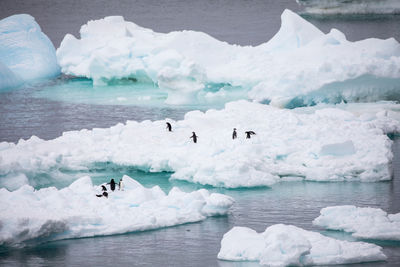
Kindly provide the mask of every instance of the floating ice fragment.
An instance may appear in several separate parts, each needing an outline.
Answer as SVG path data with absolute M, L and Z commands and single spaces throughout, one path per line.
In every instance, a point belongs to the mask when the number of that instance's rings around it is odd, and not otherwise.
M 55 48 L 47 36 L 41 30 L 39 25 L 37 24 L 32 16 L 25 14 L 18 14 L 0 20 L 0 90 L 18 86 L 27 81 L 43 78 L 48 78 L 56 76 L 60 73 L 60 68 L 57 63 Z
M 123 176 L 125 187 L 124 191 L 108 191 L 108 198 L 95 196 L 100 193 L 100 186 L 93 186 L 90 177 L 83 177 L 72 183 L 69 187 L 58 190 L 54 187 L 44 188 L 37 191 L 26 185 L 15 191 L 11 192 L 4 188 L 0 189 L 0 207 L 2 211 L 0 215 L 0 245 L 13 246 L 18 246 L 30 243 L 50 241 L 68 238 L 87 237 L 101 235 L 106 235 L 154 229 L 203 220 L 209 216 L 222 215 L 226 214 L 233 203 L 233 198 L 220 194 L 211 194 L 205 189 L 189 193 L 185 193 L 174 187 L 167 195 L 157 186 L 150 188 L 146 188 L 128 176 Z
M 127 78 L 157 84 L 161 91 L 168 94 L 166 104 L 191 104 L 203 101 L 229 101 L 229 96 L 236 97 L 238 89 L 243 92 L 237 96 L 247 95 L 249 99 L 278 106 L 294 107 L 321 103 L 360 102 L 382 100 L 397 100 L 400 95 L 400 44 L 393 38 L 385 40 L 367 39 L 355 42 L 348 41 L 343 33 L 335 29 L 326 34 L 290 10 L 284 10 L 281 16 L 281 28 L 271 40 L 256 47 L 232 45 L 215 39 L 205 33 L 190 31 L 179 31 L 167 33 L 157 33 L 124 20 L 123 17 L 109 17 L 89 22 L 81 27 L 80 40 L 67 33 L 57 51 L 57 57 L 63 73 L 92 79 L 95 86 L 111 84 L 116 79 L 123 79 Z M 214 88 L 212 93 L 208 91 L 210 87 Z
M 87 170 L 93 163 L 109 162 L 119 165 L 135 167 L 143 171 L 160 172 L 164 171 L 173 172 L 171 178 L 215 186 L 240 187 L 269 186 L 287 177 L 299 177 L 303 179 L 321 181 L 382 181 L 391 179 L 392 143 L 385 131 L 400 132 L 400 123 L 390 117 L 370 113 L 368 120 L 364 120 L 350 112 L 332 108 L 315 110 L 302 114 L 292 110 L 284 110 L 269 106 L 245 101 L 229 102 L 223 110 L 195 111 L 187 113 L 184 120 L 172 122 L 174 131 L 170 133 L 165 131 L 165 121 L 145 121 L 141 122 L 129 121 L 109 128 L 66 132 L 58 138 L 46 141 L 36 137 L 14 144 L 4 143 L 0 144 L 0 185 L 5 186 L 14 178 L 23 173 L 32 182 L 36 174 L 48 173 L 56 177 L 64 170 Z M 199 137 L 197 144 L 193 144 L 189 138 L 194 129 Z M 253 130 L 258 134 L 250 139 L 245 139 L 244 131 Z M 233 128 L 237 128 L 238 138 L 233 141 L 231 137 Z M 323 154 L 337 156 L 320 156 L 321 149 Z
M 352 236 L 365 239 L 388 240 L 393 240 L 400 241 L 400 213 L 394 214 L 388 214 L 381 209 L 366 207 L 358 207 L 350 205 L 343 206 L 334 206 L 321 209 L 321 215 L 313 221 L 314 224 L 320 226 L 333 230 L 340 230 L 351 233 Z
M 261 265 L 274 266 L 292 266 L 315 265 L 328 265 L 347 264 L 364 262 L 379 261 L 385 260 L 386 256 L 382 253 L 382 248 L 376 245 L 362 242 L 351 242 L 338 240 L 324 236 L 316 232 L 308 231 L 302 229 L 291 225 L 277 224 L 269 227 L 262 233 L 258 233 L 251 229 L 244 227 L 235 227 L 225 234 L 221 242 L 221 248 L 218 254 L 218 259 L 237 261 L 259 261 Z
M 319 0 L 296 0 L 299 4 L 305 7 L 306 13 L 313 14 L 325 14 L 323 15 L 332 14 L 396 14 L 400 14 L 400 2 L 396 0 L 381 0 L 377 1 L 365 0 L 350 1 L 336 0 L 323 1 Z

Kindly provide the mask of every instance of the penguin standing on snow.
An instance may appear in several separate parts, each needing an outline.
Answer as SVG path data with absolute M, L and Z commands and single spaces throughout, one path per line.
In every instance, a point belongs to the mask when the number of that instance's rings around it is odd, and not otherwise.
M 246 139 L 250 139 L 251 137 L 251 135 L 255 135 L 256 133 L 253 131 L 247 131 L 245 132 L 246 136 Z
M 119 182 L 119 190 L 123 191 L 124 189 L 124 185 L 122 177 Z
M 232 135 L 232 139 L 236 139 L 237 137 L 236 127 L 235 129 L 234 127 Z
M 167 131 L 171 132 L 172 131 L 172 127 L 170 123 L 168 122 L 166 122 L 167 127 L 166 125 L 166 127 Z
M 115 179 L 111 179 L 110 183 L 107 184 L 110 184 L 110 188 L 113 192 L 115 190 L 115 186 L 116 184 L 114 180 Z
M 198 136 L 194 133 L 196 132 L 192 132 L 192 136 L 189 138 L 193 138 L 193 142 L 196 143 L 197 143 L 197 140 Z

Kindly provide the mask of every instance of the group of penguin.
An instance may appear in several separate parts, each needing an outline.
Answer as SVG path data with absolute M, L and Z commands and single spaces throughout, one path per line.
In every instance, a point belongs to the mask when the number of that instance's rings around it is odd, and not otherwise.
M 104 185 L 105 184 L 101 185 L 102 190 L 102 194 L 96 194 L 97 197 L 104 197 L 108 198 L 108 194 L 106 186 Z M 114 191 L 116 186 L 114 179 L 111 179 L 110 183 L 106 183 L 110 185 L 110 187 L 111 191 Z M 246 139 L 250 139 L 252 134 L 253 135 L 257 134 L 253 131 L 245 131 Z M 192 136 L 189 138 L 192 138 L 194 143 L 197 143 L 197 139 L 198 137 L 195 132 L 192 132 Z M 172 127 L 171 123 L 167 122 L 166 123 L 166 127 L 167 131 L 172 132 Z M 119 185 L 119 190 L 123 191 L 124 185 L 122 179 L 123 178 L 121 178 L 118 185 Z M 232 137 L 232 139 L 236 139 L 237 137 L 237 132 L 235 127 L 233 130 Z
M 102 190 L 102 194 L 96 194 L 97 197 L 104 197 L 108 198 L 108 194 L 106 186 L 104 185 L 105 184 L 101 185 Z M 111 179 L 110 183 L 106 183 L 110 185 L 111 192 L 112 191 L 114 191 L 116 187 L 116 183 L 115 183 L 114 179 Z M 123 179 L 121 178 L 118 184 L 119 186 L 119 190 L 123 191 L 124 189 Z
M 250 139 L 251 137 L 251 135 L 255 135 L 256 133 L 253 131 L 245 131 L 246 139 Z M 195 132 L 192 132 L 192 136 L 189 137 L 192 138 L 194 143 L 197 143 L 197 139 L 198 137 Z M 167 131 L 171 132 L 172 130 L 172 125 L 168 122 L 166 122 L 166 127 Z M 232 137 L 232 139 L 236 139 L 237 137 L 237 132 L 235 127 L 233 130 Z

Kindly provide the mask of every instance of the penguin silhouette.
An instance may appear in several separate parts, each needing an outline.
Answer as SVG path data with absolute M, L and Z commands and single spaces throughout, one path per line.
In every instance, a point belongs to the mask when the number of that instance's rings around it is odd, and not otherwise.
M 168 122 L 166 122 L 167 127 L 166 125 L 166 127 L 167 131 L 171 132 L 172 131 L 172 127 L 170 123 Z
M 113 192 L 115 190 L 115 186 L 116 184 L 114 180 L 115 179 L 111 179 L 110 183 L 107 184 L 110 184 L 110 188 Z
M 97 197 L 102 197 L 103 196 L 107 198 L 108 198 L 108 193 L 104 191 L 102 194 L 96 194 Z
M 250 139 L 251 137 L 251 135 L 255 135 L 256 133 L 253 131 L 247 131 L 245 132 L 246 136 L 246 139 Z
M 192 136 L 189 138 L 193 138 L 193 142 L 196 143 L 197 143 L 197 140 L 198 136 L 194 133 L 196 132 L 192 132 Z
M 237 137 L 236 127 L 235 129 L 234 127 L 232 135 L 232 139 L 236 139 Z

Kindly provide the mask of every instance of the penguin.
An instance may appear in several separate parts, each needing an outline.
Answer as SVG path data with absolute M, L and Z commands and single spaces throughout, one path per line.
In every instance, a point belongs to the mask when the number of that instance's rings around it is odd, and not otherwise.
M 170 123 L 168 122 L 166 122 L 167 127 L 166 125 L 166 127 L 167 131 L 171 132 L 172 131 L 172 127 Z
M 194 133 L 196 132 L 192 132 L 192 136 L 189 138 L 193 138 L 193 142 L 196 143 L 197 143 L 197 140 L 198 136 Z
M 96 194 L 97 197 L 103 197 L 103 196 L 107 198 L 108 198 L 108 193 L 104 191 L 102 194 Z
M 107 184 L 110 184 L 110 188 L 113 192 L 115 190 L 115 186 L 116 184 L 114 180 L 115 179 L 111 179 L 110 183 Z
M 119 182 L 119 190 L 123 191 L 124 189 L 124 185 L 122 177 Z
M 246 136 L 246 139 L 250 139 L 251 137 L 251 135 L 255 135 L 256 133 L 253 131 L 247 131 L 245 132 Z
M 106 189 L 105 185 L 101 185 L 102 191 L 107 191 L 107 187 Z
M 232 139 L 236 139 L 237 137 L 236 127 L 235 129 L 234 127 L 232 135 Z

